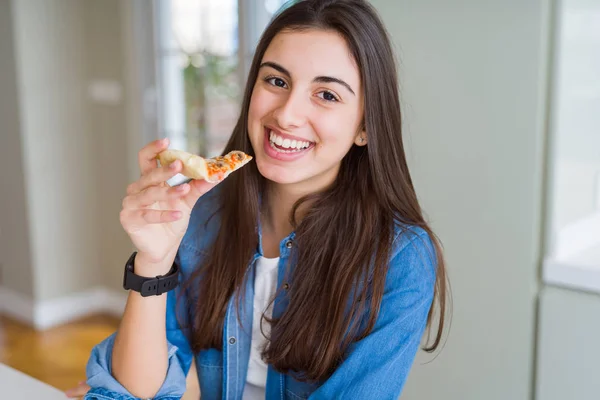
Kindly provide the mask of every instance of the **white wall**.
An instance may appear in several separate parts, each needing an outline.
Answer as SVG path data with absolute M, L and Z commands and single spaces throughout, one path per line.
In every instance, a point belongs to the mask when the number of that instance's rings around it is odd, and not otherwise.
M 0 285 L 11 287 L 14 292 L 30 297 L 34 295 L 33 274 L 31 267 L 31 262 L 26 194 L 26 190 L 24 178 L 21 127 L 21 120 L 19 114 L 19 97 L 16 81 L 15 52 L 13 40 L 11 2 L 7 1 L 0 1 L 0 185 Z
M 123 264 L 133 248 L 119 224 L 119 213 L 125 189 L 132 175 L 129 167 L 139 148 L 131 149 L 135 133 L 129 134 L 128 127 L 137 126 L 126 119 L 125 111 L 129 94 L 123 88 L 126 53 L 122 30 L 126 26 L 120 0 L 15 0 L 0 2 L 0 115 L 2 122 L 0 141 L 0 185 L 3 189 L 0 211 L 0 265 L 1 269 L 0 310 L 43 327 L 86 312 L 111 307 L 118 310 L 124 292 L 115 276 L 122 274 Z M 91 86 L 117 89 L 107 96 L 90 94 Z M 112 288 L 120 289 L 115 296 L 105 290 L 109 283 Z
M 449 2 L 445 0 L 372 0 L 384 19 L 398 49 L 407 148 L 418 194 L 435 230 L 444 242 L 454 300 L 451 331 L 442 352 L 431 362 L 433 355 L 419 354 L 402 399 L 487 400 L 524 400 L 532 397 L 535 306 L 540 256 L 546 79 L 549 12 L 549 0 L 465 0 Z
M 41 0 L 13 1 L 14 26 L 17 69 L 25 169 L 33 267 L 35 278 L 35 299 L 44 300 L 92 284 L 99 274 L 97 249 L 94 245 L 97 241 L 97 195 L 94 177 L 94 147 L 88 124 L 86 102 L 83 2 L 76 0 Z M 82 268 L 82 261 L 93 267 Z

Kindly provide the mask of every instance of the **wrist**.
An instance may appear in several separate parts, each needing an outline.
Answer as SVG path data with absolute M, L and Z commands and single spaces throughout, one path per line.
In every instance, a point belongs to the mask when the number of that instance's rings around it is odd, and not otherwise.
M 135 258 L 133 272 L 137 275 L 143 277 L 154 277 L 167 274 L 170 270 L 174 261 L 176 252 L 166 256 L 161 260 L 154 259 L 143 253 L 138 253 Z
M 141 297 L 155 296 L 159 296 L 176 288 L 179 284 L 179 266 L 171 260 L 174 260 L 175 256 L 167 257 L 163 260 L 159 262 L 154 262 L 151 258 L 148 262 L 145 254 L 141 253 L 138 259 L 138 252 L 134 252 L 126 262 L 123 279 L 123 288 L 127 290 L 132 290 L 140 293 Z M 167 266 L 170 266 L 167 271 Z

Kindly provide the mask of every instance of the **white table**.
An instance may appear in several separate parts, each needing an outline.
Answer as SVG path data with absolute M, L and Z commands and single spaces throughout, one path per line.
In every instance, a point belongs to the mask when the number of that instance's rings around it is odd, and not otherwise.
M 65 400 L 66 396 L 63 392 L 28 375 L 0 363 L 0 397 L 3 399 L 14 399 L 35 400 L 39 399 L 50 400 Z

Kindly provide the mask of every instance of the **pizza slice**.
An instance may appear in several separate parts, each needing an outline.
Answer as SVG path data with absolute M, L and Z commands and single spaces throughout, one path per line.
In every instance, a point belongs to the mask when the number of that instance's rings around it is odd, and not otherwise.
M 218 182 L 226 178 L 228 175 L 242 167 L 252 160 L 252 157 L 241 151 L 232 151 L 225 155 L 206 159 L 194 154 L 179 150 L 164 150 L 156 156 L 161 165 L 168 165 L 177 160 L 182 161 L 183 167 L 181 174 L 193 179 L 202 179 L 212 183 Z

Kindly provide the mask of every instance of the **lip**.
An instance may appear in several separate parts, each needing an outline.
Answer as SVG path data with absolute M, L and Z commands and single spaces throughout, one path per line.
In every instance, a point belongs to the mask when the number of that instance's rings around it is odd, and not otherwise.
M 265 126 L 264 131 L 264 141 L 263 139 L 265 153 L 271 158 L 277 160 L 289 162 L 290 161 L 294 161 L 303 157 L 307 154 L 312 150 L 314 146 L 314 142 L 309 142 L 312 144 L 306 149 L 298 152 L 288 153 L 283 153 L 279 152 L 273 148 L 270 144 L 269 136 L 271 129 L 280 136 L 280 132 L 269 127 Z M 308 141 L 301 138 L 295 137 L 294 136 L 281 134 L 281 136 L 287 138 L 297 140 Z

